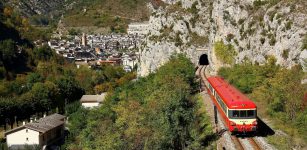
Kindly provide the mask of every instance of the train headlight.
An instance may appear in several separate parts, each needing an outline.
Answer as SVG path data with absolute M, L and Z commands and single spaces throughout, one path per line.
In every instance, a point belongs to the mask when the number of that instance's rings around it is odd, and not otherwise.
M 237 123 L 235 123 L 231 121 L 230 120 L 230 125 L 233 126 L 237 125 L 235 124 Z
M 257 121 L 254 121 L 252 124 L 256 126 L 258 124 Z

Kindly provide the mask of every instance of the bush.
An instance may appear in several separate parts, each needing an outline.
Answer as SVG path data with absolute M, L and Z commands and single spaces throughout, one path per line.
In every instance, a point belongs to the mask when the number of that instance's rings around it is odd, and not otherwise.
M 250 63 L 247 63 L 243 65 L 236 65 L 232 68 L 221 68 L 218 72 L 218 74 L 222 76 L 227 79 L 227 80 L 241 91 L 244 93 L 252 93 L 252 92 L 255 88 L 260 86 L 264 79 L 263 73 L 259 67 L 260 66 L 255 66 Z
M 284 51 L 283 49 L 282 56 L 285 60 L 286 59 L 289 57 L 289 49 L 285 49 Z
M 243 24 L 245 20 L 246 19 L 239 19 L 238 22 L 239 25 Z
M 305 111 L 299 114 L 296 120 L 295 125 L 297 128 L 298 126 L 298 130 L 300 134 L 301 135 L 302 135 L 304 139 L 307 139 L 307 127 L 306 129 L 307 123 L 307 112 L 305 109 Z
M 265 38 L 260 38 L 261 45 L 262 44 L 266 43 L 265 42 Z
M 196 6 L 198 5 L 198 2 L 196 1 L 192 4 L 191 8 L 188 9 L 188 11 L 194 15 L 198 14 L 198 10 Z
M 228 42 L 230 42 L 234 37 L 234 35 L 230 33 L 230 34 L 227 35 L 226 40 Z
M 307 34 L 306 34 L 303 39 L 302 42 L 302 50 L 303 50 L 307 49 Z
M 275 37 L 272 37 L 269 42 L 270 45 L 273 46 L 276 44 L 276 40 Z
M 214 46 L 215 54 L 220 61 L 227 64 L 233 64 L 234 62 L 235 56 L 236 58 L 237 53 L 233 46 L 231 44 L 225 45 L 223 41 L 219 41 L 214 44 Z
M 291 29 L 293 22 L 292 21 L 288 21 L 285 25 L 285 26 L 287 30 Z

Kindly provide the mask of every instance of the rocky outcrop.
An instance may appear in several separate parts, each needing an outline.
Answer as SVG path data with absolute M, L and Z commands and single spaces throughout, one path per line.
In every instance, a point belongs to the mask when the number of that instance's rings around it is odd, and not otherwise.
M 8 1 L 8 3 L 25 16 L 29 17 L 35 15 L 49 15 L 49 17 L 52 17 L 54 15 L 60 15 L 60 14 L 64 7 L 62 6 L 66 6 L 66 0 L 16 0 L 12 1 Z
M 303 0 L 289 1 L 285 0 L 281 0 L 277 3 L 271 3 L 266 1 L 242 0 L 163 0 L 166 4 L 156 9 L 152 8 L 152 14 L 150 18 L 150 22 L 149 33 L 140 51 L 140 65 L 138 73 L 141 76 L 147 75 L 168 60 L 173 53 L 186 53 L 191 59 L 193 63 L 197 64 L 199 56 L 198 48 L 207 49 L 204 53 L 207 53 L 212 71 L 216 71 L 220 67 L 226 64 L 218 58 L 215 54 L 214 44 L 218 41 L 222 41 L 226 45 L 232 45 L 237 53 L 234 59 L 234 63 L 241 63 L 247 60 L 252 62 L 261 64 L 265 63 L 268 56 L 274 56 L 279 64 L 287 68 L 299 64 L 306 67 L 306 51 L 303 45 L 307 35 L 307 2 Z

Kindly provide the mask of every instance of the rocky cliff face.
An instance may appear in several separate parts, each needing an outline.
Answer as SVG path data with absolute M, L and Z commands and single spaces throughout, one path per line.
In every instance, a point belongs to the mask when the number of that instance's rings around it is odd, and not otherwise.
M 139 75 L 144 76 L 151 72 L 168 60 L 173 53 L 186 53 L 196 65 L 201 53 L 207 53 L 212 71 L 216 71 L 220 67 L 227 64 L 220 57 L 216 55 L 214 45 L 218 42 L 234 49 L 235 54 L 233 63 L 241 63 L 247 60 L 256 63 L 263 64 L 269 56 L 274 56 L 279 64 L 287 68 L 300 64 L 306 71 L 307 49 L 307 1 L 303 0 L 295 0 L 290 2 L 286 0 L 277 0 L 273 2 L 264 0 L 260 1 L 250 0 L 164 0 L 165 4 L 157 9 L 151 8 L 153 12 L 150 18 L 150 31 L 141 49 Z M 198 50 L 203 48 L 203 52 Z
M 67 0 L 11 0 L 7 2 L 16 9 L 20 11 L 24 16 L 41 15 L 51 15 L 48 17 L 52 17 L 54 15 L 60 15 L 61 10 L 66 7 L 62 7 L 65 6 Z

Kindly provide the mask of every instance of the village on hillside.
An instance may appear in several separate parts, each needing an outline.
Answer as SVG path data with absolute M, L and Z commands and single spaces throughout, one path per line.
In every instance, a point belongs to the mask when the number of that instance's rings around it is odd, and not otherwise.
M 78 68 L 81 65 L 87 65 L 90 67 L 106 64 L 117 65 L 121 65 L 126 72 L 130 72 L 136 67 L 138 60 L 139 53 L 138 50 L 146 35 L 148 31 L 147 27 L 149 23 L 145 22 L 146 23 L 134 23 L 130 24 L 127 30 L 127 34 L 120 34 L 112 33 L 107 35 L 97 34 L 89 34 L 83 33 L 81 36 L 77 35 L 73 36 L 69 34 L 69 38 L 62 39 L 57 35 L 61 33 L 55 33 L 57 38 L 53 38 L 52 40 L 48 41 L 48 45 L 53 49 L 54 49 L 57 54 L 61 55 L 65 58 L 71 62 L 75 62 Z

